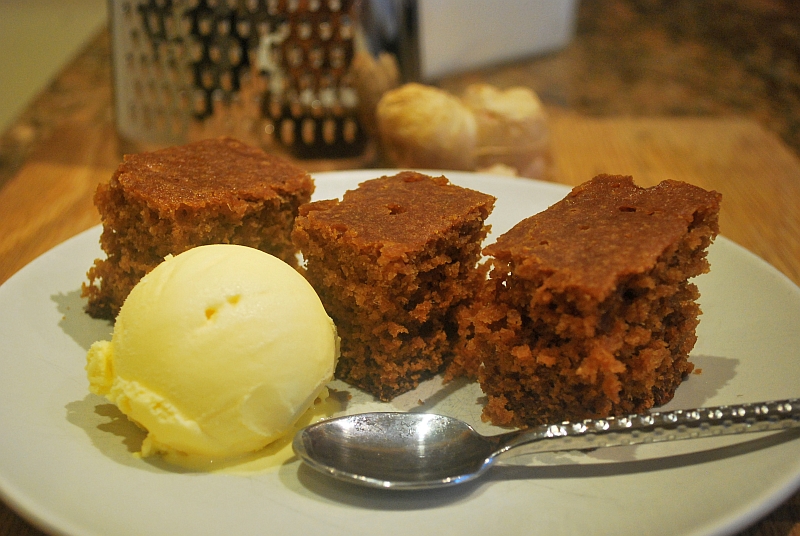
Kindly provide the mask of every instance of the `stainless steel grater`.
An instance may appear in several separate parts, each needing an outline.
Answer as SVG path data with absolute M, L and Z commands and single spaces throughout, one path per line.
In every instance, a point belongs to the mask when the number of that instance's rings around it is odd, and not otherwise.
M 368 141 L 359 119 L 359 94 L 353 84 L 350 69 L 358 42 L 359 0 L 110 0 L 117 128 L 122 139 L 130 144 L 146 148 L 183 143 L 213 136 L 230 135 L 249 143 L 286 151 L 298 158 L 350 158 L 362 154 Z

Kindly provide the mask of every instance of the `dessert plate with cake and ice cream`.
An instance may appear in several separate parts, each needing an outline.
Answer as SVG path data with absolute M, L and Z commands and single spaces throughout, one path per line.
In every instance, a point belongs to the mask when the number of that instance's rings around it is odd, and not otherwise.
M 0 287 L 0 428 L 0 496 L 42 529 L 61 534 L 369 533 L 378 525 L 385 534 L 496 533 L 589 533 L 718 534 L 739 531 L 788 497 L 800 484 L 800 435 L 792 431 L 586 451 L 532 454 L 509 459 L 475 482 L 451 489 L 402 493 L 369 491 L 316 474 L 290 453 L 293 431 L 307 423 L 309 407 L 328 417 L 376 411 L 435 413 L 460 418 L 483 434 L 498 434 L 516 426 L 632 412 L 663 411 L 797 397 L 800 372 L 794 353 L 800 345 L 800 289 L 768 264 L 716 233 L 716 194 L 697 195 L 676 184 L 667 197 L 684 224 L 643 243 L 637 236 L 659 210 L 627 178 L 603 178 L 601 187 L 625 190 L 629 202 L 615 208 L 631 227 L 613 225 L 580 205 L 599 196 L 596 183 L 575 190 L 549 183 L 467 172 L 423 173 L 372 170 L 315 174 L 312 183 L 283 169 L 284 185 L 258 190 L 248 181 L 244 202 L 216 194 L 218 209 L 200 212 L 197 199 L 174 206 L 169 200 L 187 194 L 176 179 L 169 190 L 140 188 L 131 174 L 112 181 L 104 194 L 110 222 L 145 213 L 152 236 L 130 229 L 101 235 L 101 227 L 88 230 L 38 258 Z M 152 289 L 205 263 L 210 282 L 195 288 L 184 280 L 185 309 L 144 312 L 135 302 L 161 299 L 134 290 L 129 314 L 123 300 L 142 281 Z M 266 251 L 215 272 L 216 257 L 185 261 L 201 245 L 189 230 L 202 229 L 213 240 Z M 258 330 L 237 315 L 240 307 L 262 317 L 262 326 L 285 318 L 292 325 L 277 343 L 283 359 L 271 360 L 255 342 Z M 249 326 L 237 342 L 218 344 L 210 334 L 214 320 Z M 584 258 L 564 246 L 583 231 L 609 256 Z M 282 266 L 265 272 L 278 289 L 259 287 L 258 276 L 226 278 L 249 263 L 262 264 Z M 196 448 L 210 457 L 210 466 L 176 465 L 164 457 Z M 188 377 L 179 369 L 191 362 L 179 349 L 193 343 L 207 351 Z M 136 351 L 154 357 L 170 374 L 136 370 Z M 257 243 L 259 220 L 285 233 L 270 245 Z M 290 242 L 305 252 L 299 271 L 284 262 Z M 177 332 L 148 347 L 141 333 L 164 328 Z M 247 296 L 282 292 L 304 302 L 248 300 Z M 126 213 L 114 207 L 113 200 L 129 196 L 141 206 Z M 187 340 L 177 320 L 201 311 Z M 412 190 L 420 188 L 429 207 L 416 214 Z M 422 351 L 392 362 L 392 351 L 405 352 L 409 344 Z M 214 384 L 214 401 L 199 396 L 205 381 Z M 294 234 L 279 213 L 295 211 Z M 251 357 L 236 371 L 236 347 Z M 303 362 L 304 374 L 285 373 L 292 362 Z M 256 168 L 269 165 L 237 146 Z M 237 426 L 227 430 L 225 412 L 238 415 Z M 167 241 L 188 251 L 155 251 Z M 96 317 L 86 315 L 83 285 Z M 414 227 L 428 234 L 423 240 L 408 235 Z M 152 256 L 169 258 L 155 272 Z M 234 397 L 218 391 L 229 381 Z M 162 423 L 182 423 L 180 434 Z M 567 222 L 561 233 L 550 220 Z M 626 274 L 606 281 L 605 273 Z M 153 413 L 169 417 L 149 422 Z

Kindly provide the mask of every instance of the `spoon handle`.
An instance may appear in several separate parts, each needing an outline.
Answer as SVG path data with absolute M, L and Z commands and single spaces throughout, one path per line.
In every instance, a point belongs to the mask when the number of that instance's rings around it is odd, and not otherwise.
M 707 437 L 779 430 L 800 427 L 800 398 L 776 401 L 638 414 L 600 419 L 591 419 L 573 423 L 567 422 L 556 425 L 546 425 L 496 436 L 499 443 L 495 456 L 512 449 L 525 446 L 526 453 L 590 449 L 605 447 L 661 442 Z

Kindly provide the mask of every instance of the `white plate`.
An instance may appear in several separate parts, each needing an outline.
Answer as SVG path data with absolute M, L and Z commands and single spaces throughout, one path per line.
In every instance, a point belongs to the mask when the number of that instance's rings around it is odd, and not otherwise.
M 96 227 L 47 252 L 0 286 L 0 496 L 39 527 L 59 534 L 82 535 L 324 534 L 328 535 L 391 534 L 441 535 L 446 534 L 721 534 L 743 529 L 791 495 L 800 486 L 800 434 L 793 431 L 604 450 L 591 455 L 540 456 L 531 467 L 498 467 L 476 483 L 434 492 L 384 492 L 357 488 L 316 475 L 293 460 L 273 470 L 247 476 L 170 470 L 131 456 L 130 425 L 103 400 L 88 393 L 84 369 L 85 351 L 95 339 L 110 337 L 109 325 L 84 315 L 78 290 L 93 259 L 101 254 Z M 800 394 L 800 289 L 773 268 L 723 237 L 710 250 L 712 273 L 698 278 L 704 311 L 692 360 L 703 370 L 681 385 L 669 409 L 796 397 Z M 549 206 L 568 191 L 561 185 L 467 173 L 447 173 L 454 182 L 495 195 L 498 199 L 491 221 L 495 237 L 521 219 Z M 347 413 L 374 408 L 415 408 L 459 415 L 480 426 L 478 394 L 473 385 L 443 387 L 434 379 L 391 404 L 378 404 L 355 392 Z M 317 199 L 335 197 L 362 181 L 379 175 L 374 170 L 317 175 Z

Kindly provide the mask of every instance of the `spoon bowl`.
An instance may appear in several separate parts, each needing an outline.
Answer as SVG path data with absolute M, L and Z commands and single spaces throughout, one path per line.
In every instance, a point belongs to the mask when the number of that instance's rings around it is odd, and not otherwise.
M 378 412 L 360 414 L 324 421 L 306 428 L 295 437 L 293 445 L 296 454 L 311 467 L 340 479 L 358 482 L 372 487 L 413 489 L 443 486 L 467 481 L 480 475 L 492 462 L 497 442 L 491 438 L 477 434 L 466 422 L 440 415 L 420 413 Z
M 639 414 L 541 426 L 490 436 L 480 435 L 464 421 L 442 415 L 421 413 L 382 412 L 356 414 L 324 421 L 304 428 L 293 439 L 293 448 L 298 457 L 312 468 L 338 479 L 378 488 L 411 490 L 449 486 L 470 481 L 485 473 L 500 455 L 516 448 L 528 453 L 587 449 L 786 429 L 800 426 L 800 398 L 769 402 Z

